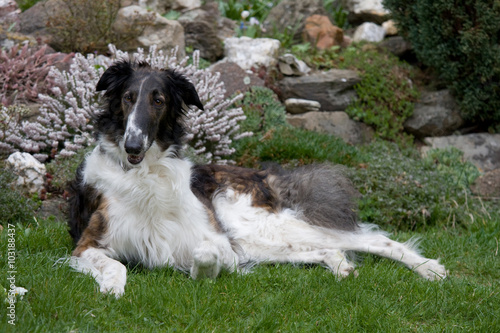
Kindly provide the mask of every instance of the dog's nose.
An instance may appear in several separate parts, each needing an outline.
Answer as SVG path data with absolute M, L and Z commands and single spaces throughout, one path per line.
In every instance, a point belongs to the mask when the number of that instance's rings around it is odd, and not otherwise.
M 127 154 L 136 155 L 137 155 L 141 154 L 142 150 L 143 149 L 141 140 L 136 139 L 136 140 L 131 139 L 127 139 L 124 147 Z

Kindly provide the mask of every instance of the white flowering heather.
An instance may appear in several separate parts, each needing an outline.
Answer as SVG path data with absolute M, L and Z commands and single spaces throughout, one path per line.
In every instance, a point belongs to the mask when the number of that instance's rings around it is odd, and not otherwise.
M 56 87 L 52 88 L 49 95 L 38 95 L 43 104 L 40 110 L 40 114 L 36 121 L 21 120 L 20 116 L 14 117 L 11 109 L 4 107 L 0 108 L 0 153 L 10 153 L 16 151 L 31 152 L 38 160 L 43 161 L 50 157 L 64 157 L 72 155 L 92 142 L 93 138 L 92 133 L 93 128 L 91 120 L 102 108 L 102 94 L 95 91 L 96 84 L 103 73 L 115 60 L 128 59 L 129 55 L 110 45 L 112 58 L 96 57 L 91 53 L 86 56 L 76 53 L 69 71 L 61 71 L 52 66 L 49 76 L 56 83 Z M 245 119 L 242 108 L 229 108 L 242 94 L 232 99 L 224 99 L 225 88 L 218 75 L 199 68 L 199 52 L 194 52 L 192 64 L 188 64 L 188 57 L 178 62 L 174 50 L 169 56 L 152 46 L 146 55 L 141 48 L 131 56 L 134 61 L 145 61 L 155 68 L 172 68 L 183 74 L 193 82 L 206 111 L 203 111 L 193 106 L 188 112 L 186 123 L 187 137 L 196 154 L 205 162 L 228 163 L 227 157 L 235 151 L 231 146 L 232 141 L 253 133 L 238 134 L 239 128 L 238 122 Z
M 246 118 L 241 108 L 228 108 L 244 95 L 239 95 L 231 99 L 224 99 L 225 90 L 224 83 L 220 80 L 220 74 L 199 68 L 199 51 L 194 51 L 192 64 L 188 64 L 188 57 L 178 62 L 175 56 L 177 50 L 172 50 L 171 54 L 167 55 L 162 51 L 157 51 L 156 47 L 151 47 L 146 55 L 143 49 L 138 49 L 138 52 L 133 54 L 133 59 L 137 61 L 145 61 L 155 68 L 168 68 L 173 69 L 183 74 L 192 81 L 198 93 L 205 110 L 203 111 L 194 106 L 188 111 L 186 120 L 187 138 L 191 147 L 193 147 L 196 154 L 201 156 L 204 161 L 222 164 L 232 163 L 225 158 L 235 152 L 231 146 L 232 140 L 237 140 L 246 136 L 251 136 L 252 132 L 247 132 L 238 134 L 239 128 L 238 122 Z M 116 59 L 127 59 L 129 55 L 110 46 L 111 51 Z

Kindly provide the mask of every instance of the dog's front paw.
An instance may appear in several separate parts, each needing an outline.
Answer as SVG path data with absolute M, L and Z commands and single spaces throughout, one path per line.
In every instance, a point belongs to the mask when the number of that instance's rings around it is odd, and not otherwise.
M 438 260 L 429 259 L 421 264 L 414 268 L 415 272 L 428 280 L 432 281 L 445 279 L 448 273 L 443 265 L 439 264 Z
M 191 276 L 193 279 L 206 278 L 216 278 L 220 271 L 219 252 L 216 247 L 212 244 L 208 242 L 203 242 L 201 246 L 195 249 L 193 253 L 193 265 L 191 269 Z
M 100 290 L 102 293 L 106 293 L 113 294 L 117 298 L 121 297 L 124 293 L 124 290 L 126 282 L 126 268 L 120 263 L 116 262 L 116 265 L 110 265 L 103 273 L 101 282 L 99 281 Z

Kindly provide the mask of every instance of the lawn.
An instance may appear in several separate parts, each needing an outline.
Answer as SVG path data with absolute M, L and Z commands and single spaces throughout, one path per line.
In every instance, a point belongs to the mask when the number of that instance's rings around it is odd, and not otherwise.
M 500 330 L 500 261 L 498 256 L 500 221 L 500 214 L 491 208 L 492 213 L 481 216 L 466 226 L 434 225 L 415 232 L 395 230 L 395 238 L 402 241 L 416 235 L 420 237 L 423 253 L 429 257 L 439 257 L 451 272 L 449 278 L 440 282 L 428 282 L 399 264 L 369 255 L 360 255 L 358 259 L 358 277 L 350 277 L 339 281 L 327 270 L 320 266 L 266 265 L 255 267 L 249 275 L 223 274 L 215 280 L 192 281 L 186 274 L 168 268 L 149 270 L 138 267 L 130 267 L 125 295 L 119 299 L 99 293 L 97 285 L 92 278 L 75 272 L 58 259 L 68 257 L 73 247 L 64 222 L 48 219 L 30 219 L 11 225 L 4 223 L 0 235 L 1 245 L 0 284 L 8 290 L 9 282 L 7 253 L 10 233 L 15 229 L 15 284 L 28 290 L 22 299 L 19 295 L 15 304 L 15 327 L 9 324 L 7 314 L 9 304 L 4 302 L 0 312 L 2 317 L 0 332 L 124 332 L 128 331 L 149 332 L 178 331 L 226 332 L 261 331 L 317 331 L 340 332 L 366 331 L 395 332 L 417 331 L 424 332 L 494 332 Z

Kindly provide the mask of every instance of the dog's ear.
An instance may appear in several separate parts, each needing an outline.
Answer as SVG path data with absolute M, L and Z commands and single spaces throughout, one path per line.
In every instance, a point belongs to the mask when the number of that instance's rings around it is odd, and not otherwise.
M 108 96 L 121 89 L 123 85 L 130 77 L 133 73 L 134 70 L 131 63 L 128 61 L 119 61 L 108 68 L 101 77 L 96 86 L 96 91 L 102 91 L 106 90 L 106 95 Z
M 197 106 L 200 110 L 204 110 L 203 104 L 201 102 L 198 94 L 193 84 L 183 75 L 172 70 L 164 70 L 165 73 L 168 79 L 172 81 L 173 85 L 174 85 L 176 93 L 179 94 L 183 102 L 187 105 L 193 105 Z

